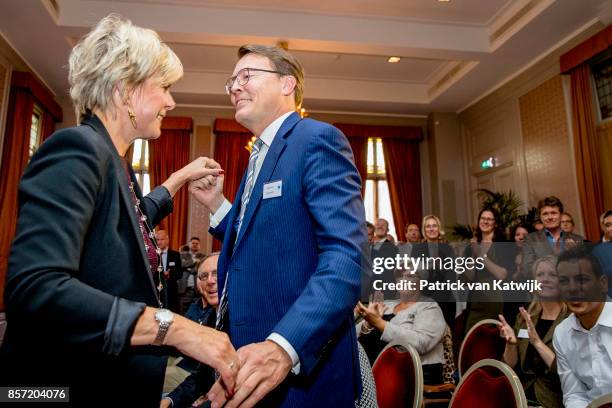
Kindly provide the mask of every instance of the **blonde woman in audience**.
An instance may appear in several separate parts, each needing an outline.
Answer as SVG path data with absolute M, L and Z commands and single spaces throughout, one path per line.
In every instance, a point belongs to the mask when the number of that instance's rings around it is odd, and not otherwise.
M 389 300 L 382 302 L 371 302 L 367 307 L 359 302 L 355 310 L 358 316 L 362 316 L 364 320 L 357 325 L 357 333 L 369 359 L 373 364 L 378 355 L 388 347 L 392 345 L 411 345 L 418 351 L 423 365 L 424 380 L 426 384 L 443 384 L 443 376 L 444 350 L 442 341 L 446 327 L 441 310 L 437 303 L 431 299 L 421 295 L 419 287 L 420 275 L 412 270 L 397 269 L 395 273 L 396 283 L 404 282 L 406 288 L 399 291 L 399 300 Z M 413 289 L 407 289 L 410 283 Z
M 419 257 L 430 260 L 430 267 L 424 269 L 427 273 L 423 276 L 431 282 L 444 282 L 456 280 L 457 276 L 454 270 L 445 270 L 439 267 L 441 262 L 433 262 L 434 259 L 439 258 L 443 263 L 450 258 L 454 258 L 454 254 L 452 249 L 445 238 L 445 234 L 440 220 L 436 215 L 430 214 L 423 217 L 422 228 L 423 242 L 419 244 L 414 245 L 412 249 L 412 257 Z M 425 295 L 429 296 L 438 302 L 442 310 L 446 322 L 452 331 L 454 327 L 456 311 L 455 295 L 450 291 L 436 290 L 438 291 L 424 291 Z
M 526 310 L 521 306 L 514 329 L 507 323 L 503 316 L 498 315 L 501 322 L 499 326 L 500 334 L 506 341 L 506 345 L 503 357 L 504 362 L 513 367 L 521 379 L 528 399 L 545 408 L 563 407 L 561 386 L 556 365 L 556 358 L 552 343 L 555 329 L 569 314 L 564 303 L 560 301 L 560 295 L 556 265 L 558 259 L 554 256 L 546 256 L 535 261 L 533 265 L 533 277 L 542 285 L 542 290 L 535 294 L 535 298 Z

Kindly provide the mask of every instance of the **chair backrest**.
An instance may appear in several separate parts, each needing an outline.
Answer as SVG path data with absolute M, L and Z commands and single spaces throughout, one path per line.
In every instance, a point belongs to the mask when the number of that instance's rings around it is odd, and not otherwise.
M 373 366 L 373 372 L 377 393 L 377 399 L 379 408 L 411 407 L 416 408 L 421 408 L 423 389 L 423 374 L 421 362 L 418 353 L 412 346 L 406 345 L 407 347 L 395 345 L 387 348 L 377 358 Z
M 489 407 L 504 408 L 528 408 L 526 397 L 520 380 L 516 374 L 509 366 L 502 362 L 492 359 L 485 359 L 479 361 L 470 368 L 461 379 L 451 400 L 449 408 L 458 408 Z
M 505 346 L 505 340 L 500 337 L 498 327 L 499 321 L 494 319 L 485 319 L 475 324 L 467 333 L 461 345 L 458 362 L 459 374 L 461 376 L 474 364 L 479 361 L 487 358 L 492 359 L 501 360 Z
M 612 393 L 601 396 L 590 403 L 587 407 L 588 408 L 612 408 Z

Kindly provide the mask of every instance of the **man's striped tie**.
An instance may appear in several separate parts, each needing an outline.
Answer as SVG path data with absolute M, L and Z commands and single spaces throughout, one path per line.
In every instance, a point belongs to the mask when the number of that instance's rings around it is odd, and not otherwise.
M 236 240 L 239 234 L 243 218 L 253 189 L 256 165 L 263 141 L 258 138 L 253 145 L 250 155 L 247 170 L 247 176 L 241 200 L 241 208 L 237 223 L 236 234 Z M 226 276 L 223 291 L 217 314 L 216 326 L 217 330 L 224 330 L 226 314 L 228 306 L 227 291 L 229 279 L 229 272 Z

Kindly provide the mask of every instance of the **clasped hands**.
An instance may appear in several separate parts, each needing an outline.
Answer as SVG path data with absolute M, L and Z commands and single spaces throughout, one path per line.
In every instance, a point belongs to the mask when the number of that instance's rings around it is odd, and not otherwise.
M 291 358 L 282 347 L 270 340 L 246 345 L 237 350 L 239 361 L 239 367 L 230 366 L 230 370 L 238 370 L 235 379 L 235 386 L 231 387 L 224 383 L 223 376 L 219 378 L 206 395 L 211 402 L 212 408 L 219 408 L 224 406 L 228 408 L 248 408 L 254 406 L 285 379 L 293 365 Z M 208 174 L 190 182 L 189 190 L 199 202 L 207 207 L 212 214 L 223 204 L 223 185 L 224 175 L 218 162 L 208 158 L 203 158 L 200 165 L 207 169 L 220 169 L 216 174 Z
M 252 407 L 284 380 L 292 368 L 292 360 L 285 350 L 271 340 L 267 340 L 263 342 L 250 344 L 242 347 L 237 351 L 240 364 L 236 379 L 234 393 L 228 391 L 221 377 L 213 386 L 207 394 L 213 408 L 219 408 L 224 406 L 228 408 L 245 408 Z

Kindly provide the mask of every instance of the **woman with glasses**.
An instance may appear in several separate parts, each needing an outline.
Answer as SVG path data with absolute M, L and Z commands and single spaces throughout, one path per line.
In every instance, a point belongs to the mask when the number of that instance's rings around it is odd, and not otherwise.
M 483 208 L 478 215 L 478 222 L 474 236 L 464 253 L 464 257 L 483 260 L 484 268 L 467 268 L 463 276 L 470 282 L 489 283 L 492 289 L 494 280 L 505 280 L 508 275 L 507 263 L 509 258 L 506 250 L 501 243 L 506 241 L 500 225 L 499 213 L 494 208 Z M 466 332 L 475 324 L 481 320 L 490 318 L 494 319 L 503 312 L 504 293 L 500 291 L 491 290 L 485 291 L 471 292 L 468 297 L 468 308 L 466 326 Z

